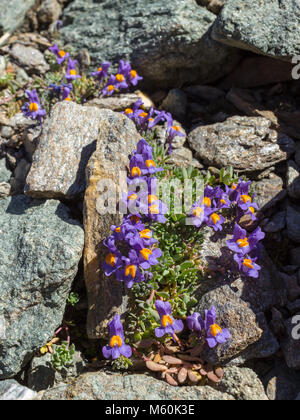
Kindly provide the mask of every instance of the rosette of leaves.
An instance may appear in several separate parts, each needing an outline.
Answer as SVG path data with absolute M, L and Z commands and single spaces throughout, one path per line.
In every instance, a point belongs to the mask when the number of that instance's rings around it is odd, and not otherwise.
M 75 348 L 74 344 L 68 346 L 68 343 L 64 341 L 59 345 L 54 346 L 53 350 L 54 350 L 52 357 L 52 361 L 51 362 L 53 367 L 58 371 L 73 365 L 73 357 L 75 353 Z

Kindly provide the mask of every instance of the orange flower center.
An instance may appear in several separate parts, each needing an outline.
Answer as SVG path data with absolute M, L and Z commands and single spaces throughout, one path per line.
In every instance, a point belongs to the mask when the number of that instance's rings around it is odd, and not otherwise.
M 180 127 L 178 126 L 174 126 L 172 127 L 175 131 L 179 132 L 180 131 Z
M 96 70 L 99 72 L 103 71 L 102 70 L 102 67 L 100 67 Z
M 250 207 L 249 209 L 252 214 L 256 213 L 255 212 L 255 211 L 254 207 Z
M 162 317 L 162 321 L 161 322 L 163 327 L 165 328 L 168 324 L 173 325 L 173 321 L 171 317 L 169 315 L 165 315 Z
M 141 176 L 141 172 L 142 173 L 139 167 L 133 167 L 131 171 L 131 176 L 133 177 L 137 177 Z
M 243 264 L 244 266 L 250 269 L 253 269 L 254 268 L 253 263 L 254 262 L 250 259 L 244 259 Z
M 237 243 L 239 246 L 239 248 L 243 248 L 249 246 L 248 238 L 243 238 L 245 239 L 239 239 L 237 242 Z
M 124 81 L 124 77 L 123 74 L 117 74 L 116 76 L 116 80 L 119 82 L 123 82 Z
M 130 73 L 131 78 L 133 79 L 137 77 L 137 72 L 135 70 L 131 70 Z
M 203 215 L 203 209 L 201 207 L 197 207 L 193 212 L 193 214 L 194 216 L 199 218 L 202 213 Z
M 118 227 L 114 230 L 118 233 L 122 232 L 121 231 L 121 227 Z
M 69 74 L 73 76 L 77 75 L 77 71 L 75 69 L 71 69 L 69 73 L 71 73 Z
M 211 199 L 208 197 L 204 197 L 202 204 L 202 205 L 206 205 L 206 207 L 211 207 Z
M 32 103 L 30 103 L 29 108 L 30 112 L 34 112 L 38 111 L 38 104 L 34 102 Z
M 128 197 L 128 200 L 136 200 L 138 198 L 137 194 L 134 193 L 132 194 Z
M 125 108 L 125 114 L 128 115 L 133 113 L 133 110 L 131 108 L 127 108 L 126 110 Z
M 222 200 L 221 198 L 220 203 L 225 205 L 226 203 L 226 202 L 223 198 Z
M 158 197 L 154 195 L 148 195 L 148 203 L 151 204 L 153 202 L 158 201 Z
M 152 160 L 146 160 L 146 165 L 148 169 L 151 167 L 155 167 L 155 162 Z
M 111 253 L 107 255 L 105 259 L 106 264 L 107 264 L 113 267 L 114 265 L 115 267 L 116 261 L 116 256 L 113 254 Z
M 220 216 L 215 213 L 213 213 L 210 217 L 214 224 L 216 225 L 220 220 Z
M 148 249 L 142 249 L 140 252 L 140 253 L 144 259 L 148 261 L 150 256 L 152 255 L 152 251 Z
M 111 338 L 110 343 L 110 347 L 113 348 L 116 344 L 119 347 L 123 346 L 122 345 L 122 340 L 120 336 L 119 335 L 115 335 Z
M 66 97 L 65 100 L 66 101 L 71 101 L 71 98 L 70 97 Z
M 248 195 L 241 195 L 241 200 L 245 203 L 250 202 L 250 203 L 252 202 L 252 198 Z
M 237 185 L 235 184 L 234 183 L 231 187 L 231 189 L 236 190 L 237 189 Z
M 140 232 L 140 237 L 144 239 L 150 239 L 152 236 L 151 231 L 148 229 L 146 229 Z
M 149 212 L 152 214 L 159 214 L 159 210 L 158 205 L 155 204 L 155 205 L 150 206 L 149 208 Z
M 221 326 L 220 328 L 217 324 L 213 324 L 212 326 L 211 324 L 210 330 L 212 335 L 215 337 L 220 333 L 222 332 Z
M 133 278 L 137 277 L 136 276 L 136 266 L 134 265 L 127 265 L 125 269 L 125 275 L 126 277 L 131 276 Z
M 63 58 L 66 54 L 66 52 L 62 50 L 61 49 L 58 53 L 61 58 Z

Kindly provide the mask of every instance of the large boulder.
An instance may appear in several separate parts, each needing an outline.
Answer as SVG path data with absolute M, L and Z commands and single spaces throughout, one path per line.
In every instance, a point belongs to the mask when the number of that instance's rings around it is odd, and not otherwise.
M 32 197 L 37 198 L 58 198 L 73 199 L 84 195 L 86 186 L 85 177 L 85 168 L 90 157 L 95 150 L 96 146 L 96 142 L 99 134 L 99 123 L 105 118 L 99 109 L 92 107 L 84 107 L 71 102 L 60 102 L 54 106 L 50 117 L 46 122 L 36 150 L 33 156 L 33 160 L 31 168 L 27 178 L 26 193 Z
M 165 382 L 143 374 L 125 375 L 105 373 L 106 372 L 89 373 L 82 375 L 74 383 L 69 386 L 65 385 L 40 393 L 38 399 L 45 400 L 136 400 L 154 400 L 152 401 L 171 400 L 173 401 L 180 400 L 268 400 L 262 384 L 255 373 L 248 368 L 224 368 L 224 379 L 219 388 L 215 389 L 209 386 L 195 386 L 171 387 Z
M 101 204 L 101 194 L 108 188 L 110 200 L 117 202 L 120 194 L 127 189 L 126 183 L 127 169 L 129 165 L 129 157 L 135 149 L 140 137 L 136 130 L 134 123 L 121 114 L 106 110 L 101 110 L 102 120 L 99 127 L 99 135 L 95 151 L 91 157 L 87 166 L 86 173 L 87 187 L 84 200 L 84 222 L 85 236 L 84 271 L 89 303 L 89 309 L 87 325 L 89 338 L 99 338 L 106 330 L 107 321 L 117 312 L 122 313 L 126 307 L 126 291 L 123 284 L 111 277 L 106 277 L 101 267 L 108 250 L 102 244 L 103 240 L 111 234 L 110 225 L 119 225 L 122 219 L 122 215 L 104 210 Z
M 292 139 L 286 135 L 277 132 L 271 128 L 271 122 L 265 118 L 261 117 L 245 117 L 235 116 L 228 119 L 224 122 L 206 126 L 199 126 L 193 129 L 188 136 L 188 140 L 191 147 L 195 152 L 198 159 L 202 162 L 209 166 L 220 168 L 232 165 L 235 169 L 246 172 L 260 171 L 272 167 L 277 163 L 286 160 L 295 150 L 295 145 Z
M 250 0 L 227 0 L 213 27 L 212 36 L 216 40 L 235 47 L 241 48 L 265 55 L 281 59 L 290 61 L 292 57 L 300 54 L 300 46 L 298 42 L 300 34 L 300 3 L 295 0 L 286 0 L 282 1 L 274 0 L 260 0 L 259 2 Z
M 116 64 L 119 59 L 129 59 L 133 65 L 144 78 L 144 84 L 152 88 L 159 87 L 165 88 L 172 87 L 179 87 L 183 84 L 196 82 L 207 83 L 217 80 L 232 70 L 239 58 L 239 54 L 237 50 L 225 46 L 212 40 L 210 36 L 209 30 L 215 19 L 215 15 L 204 8 L 197 5 L 195 0 L 175 0 L 171 1 L 155 0 L 150 2 L 146 0 L 123 0 L 117 2 L 113 0 L 74 0 L 64 11 L 64 25 L 61 31 L 62 38 L 65 42 L 69 42 L 78 49 L 87 48 L 94 66 L 99 66 L 104 59 Z
M 77 221 L 73 220 L 68 209 L 62 204 L 57 201 L 47 201 L 33 200 L 28 197 L 22 195 L 0 200 L 0 224 L 1 228 L 0 243 L 0 318 L 4 324 L 4 331 L 0 338 L 0 379 L 14 377 L 30 359 L 35 351 L 51 339 L 56 328 L 60 326 L 63 318 L 66 302 L 73 281 L 78 269 L 78 264 L 82 255 L 84 236 L 82 227 Z
M 1 11 L 0 20 L 0 36 L 5 32 L 12 32 L 22 24 L 24 20 L 25 16 L 27 12 L 34 4 L 36 0 L 11 0 L 9 1 L 5 0 L 0 0 L 0 7 Z

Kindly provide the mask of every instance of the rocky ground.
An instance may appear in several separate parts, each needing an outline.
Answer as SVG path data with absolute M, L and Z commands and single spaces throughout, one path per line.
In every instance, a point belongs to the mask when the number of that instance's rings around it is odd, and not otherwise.
M 300 312 L 300 81 L 292 77 L 292 58 L 300 53 L 297 34 L 300 27 L 300 7 L 293 1 L 261 0 L 258 5 L 251 0 L 154 0 L 146 5 L 140 0 L 105 1 L 83 0 L 0 0 L 0 317 L 5 316 L 5 339 L 0 340 L 0 399 L 109 399 L 300 400 L 300 341 L 292 338 L 293 320 Z M 115 180 L 118 172 L 128 167 L 128 157 L 140 138 L 134 124 L 119 112 L 134 104 L 142 96 L 146 105 L 170 111 L 188 135 L 175 138 L 172 166 L 196 168 L 202 174 L 209 172 L 218 178 L 221 168 L 231 165 L 240 174 L 246 174 L 254 183 L 260 207 L 259 224 L 266 233 L 262 270 L 259 279 L 223 275 L 228 262 L 224 247 L 224 238 L 206 233 L 201 251 L 202 266 L 209 267 L 213 274 L 204 278 L 197 289 L 197 309 L 200 313 L 213 304 L 233 335 L 231 343 L 205 355 L 208 363 L 224 366 L 224 380 L 217 385 L 174 388 L 146 372 L 114 373 L 105 370 L 99 352 L 103 327 L 117 308 L 126 308 L 126 298 L 118 283 L 112 290 L 99 269 L 102 252 L 98 244 L 108 235 L 111 224 L 118 222 L 115 216 L 103 217 L 97 212 L 95 202 L 97 181 L 108 177 Z M 83 68 L 96 68 L 104 59 L 116 63 L 120 58 L 128 59 L 144 78 L 138 91 L 109 98 L 93 98 L 82 104 L 60 102 L 55 105 L 42 128 L 23 116 L 20 107 L 24 102 L 24 89 L 41 81 L 50 68 L 48 49 L 56 39 L 70 45 Z M 68 369 L 53 369 L 50 352 L 41 357 L 39 349 L 52 339 L 55 330 L 63 324 L 68 326 L 75 346 L 74 365 Z M 76 293 L 81 300 L 74 307 L 70 302 L 70 293 Z M 159 143 L 164 144 L 166 136 L 163 127 L 159 134 Z

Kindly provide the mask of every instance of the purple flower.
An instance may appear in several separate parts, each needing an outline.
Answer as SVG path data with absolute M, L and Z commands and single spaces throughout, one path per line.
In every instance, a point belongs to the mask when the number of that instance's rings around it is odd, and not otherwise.
M 198 335 L 200 335 L 202 331 L 204 328 L 204 323 L 199 313 L 195 312 L 187 318 L 187 323 L 188 327 L 190 330 Z
M 172 313 L 171 306 L 169 302 L 165 302 L 161 300 L 156 300 L 155 305 L 156 309 L 160 317 L 161 327 L 155 328 L 155 333 L 156 337 L 161 338 L 166 334 L 170 334 L 174 339 L 174 334 L 183 330 L 184 326 L 182 320 L 176 320 L 172 317 Z
M 120 60 L 119 64 L 119 68 L 118 72 L 119 74 L 123 74 L 126 78 L 128 82 L 129 83 L 130 83 L 134 86 L 136 86 L 140 80 L 144 79 L 138 75 L 137 71 L 133 70 L 129 62 L 125 62 L 122 60 Z
M 158 265 L 159 263 L 158 258 L 162 257 L 162 253 L 161 249 L 157 248 L 152 249 L 148 248 L 143 248 L 136 251 L 139 262 L 139 266 L 143 269 L 146 270 L 150 268 L 152 266 Z
M 117 272 L 117 280 L 122 281 L 120 282 L 125 282 L 127 288 L 129 289 L 134 285 L 132 284 L 137 283 L 145 281 L 145 277 L 139 267 L 139 259 L 135 250 L 131 250 L 129 253 L 129 257 L 128 258 L 124 257 L 122 258 L 124 266 L 121 270 Z
M 105 96 L 110 96 L 117 91 L 117 87 L 116 84 L 117 84 L 116 79 L 114 75 L 111 75 L 105 87 L 102 91 L 102 95 Z
M 113 320 L 108 323 L 109 332 L 110 338 L 109 345 L 103 347 L 102 351 L 103 355 L 106 359 L 110 358 L 115 359 L 119 358 L 121 355 L 129 359 L 132 355 L 132 351 L 129 345 L 126 345 L 125 342 L 123 328 L 122 324 L 120 320 L 120 316 L 118 314 L 114 316 Z
M 238 224 L 235 224 L 233 238 L 227 241 L 228 248 L 235 253 L 245 255 L 250 253 L 262 239 L 264 239 L 265 235 L 262 231 L 260 227 L 259 227 L 252 233 L 248 235 L 246 230 L 242 229 Z
M 73 89 L 73 87 L 71 83 L 66 84 L 64 83 L 60 85 L 59 86 L 54 84 L 50 84 L 49 87 L 54 93 L 56 95 L 59 97 L 62 92 L 62 100 L 71 100 L 69 97 L 70 93 Z
M 105 257 L 104 263 L 103 261 L 102 267 L 104 271 L 106 276 L 109 276 L 117 271 L 122 265 L 122 258 L 120 254 L 119 253 L 115 253 L 111 252 Z
M 43 118 L 46 114 L 46 110 L 42 109 L 40 103 L 36 90 L 35 89 L 31 91 L 27 90 L 25 91 L 28 97 L 30 102 L 25 103 L 25 104 L 22 108 L 23 114 L 28 118 L 30 118 L 34 120 L 38 120 L 42 125 L 42 120 Z
M 172 152 L 172 143 L 175 137 L 179 136 L 180 137 L 185 137 L 185 134 L 180 131 L 180 127 L 174 124 L 173 118 L 171 114 L 166 112 L 164 115 L 165 118 L 167 122 L 167 133 L 168 137 L 167 141 L 169 144 L 169 154 L 173 153 Z
M 218 213 L 213 212 L 207 217 L 207 221 L 206 222 L 209 227 L 211 227 L 216 231 L 220 230 L 221 232 L 223 229 L 223 223 L 225 223 L 226 219 L 221 215 L 216 214 Z
M 76 60 L 69 59 L 68 62 L 67 68 L 67 72 L 65 76 L 65 77 L 69 83 L 70 82 L 81 77 L 77 72 L 76 67 L 78 65 L 78 61 Z
M 109 62 L 105 62 L 103 63 L 102 63 L 101 67 L 98 68 L 96 72 L 92 72 L 91 75 L 93 77 L 97 78 L 100 83 L 104 78 L 106 78 L 108 75 L 108 71 L 111 66 L 111 63 Z
M 60 49 L 59 48 L 57 44 L 53 44 L 55 45 L 49 48 L 49 50 L 53 53 L 54 53 L 57 58 L 57 63 L 61 65 L 65 60 L 69 58 L 70 54 Z
M 126 108 L 124 112 L 122 113 L 125 115 L 130 119 L 134 121 L 138 116 L 141 111 L 140 109 L 139 109 L 142 104 L 143 106 L 143 102 L 141 98 L 140 100 L 136 101 L 133 106 L 132 108 Z
M 234 259 L 237 263 L 239 267 L 239 270 L 246 275 L 253 278 L 258 278 L 259 276 L 259 272 L 261 268 L 257 263 L 256 265 L 257 258 L 250 258 L 249 256 L 241 254 L 234 254 Z
M 139 76 L 136 70 L 132 69 L 131 70 L 128 75 L 129 80 L 132 85 L 135 86 L 144 78 L 140 76 Z
M 209 310 L 205 310 L 205 317 L 204 326 L 206 333 L 206 340 L 210 348 L 214 348 L 215 347 L 219 344 L 224 344 L 231 336 L 228 330 L 227 329 L 223 329 L 218 325 L 216 323 L 216 310 L 214 306 Z
M 188 215 L 191 220 L 191 222 L 195 227 L 199 228 L 207 221 L 207 217 L 209 213 L 208 209 L 197 202 L 192 206 L 191 210 Z

